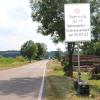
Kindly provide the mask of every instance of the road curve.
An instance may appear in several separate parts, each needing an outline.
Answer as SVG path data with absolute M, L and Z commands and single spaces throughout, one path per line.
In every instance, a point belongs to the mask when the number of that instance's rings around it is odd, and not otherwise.
M 44 96 L 42 96 L 42 99 L 38 96 L 41 96 L 41 85 L 43 82 L 43 76 L 47 62 L 49 61 L 47 60 L 42 60 L 44 61 L 35 62 L 37 63 L 30 64 L 17 68 L 10 69 L 6 70 L 0 71 L 0 100 L 41 100 L 39 99 L 43 100 L 44 100 Z

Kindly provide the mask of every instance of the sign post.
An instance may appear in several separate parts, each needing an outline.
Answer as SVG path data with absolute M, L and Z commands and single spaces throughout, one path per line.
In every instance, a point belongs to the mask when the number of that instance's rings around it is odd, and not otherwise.
M 78 48 L 78 80 L 80 80 L 80 59 L 79 44 L 81 42 L 86 42 L 91 41 L 91 37 L 90 24 L 90 4 L 84 3 L 76 3 L 74 4 L 66 4 L 64 5 L 65 17 L 65 41 L 68 42 L 76 42 L 78 45 L 77 44 Z
M 79 82 L 81 77 L 80 66 L 80 53 L 79 48 L 80 44 L 78 42 L 77 46 L 78 50 L 78 82 Z

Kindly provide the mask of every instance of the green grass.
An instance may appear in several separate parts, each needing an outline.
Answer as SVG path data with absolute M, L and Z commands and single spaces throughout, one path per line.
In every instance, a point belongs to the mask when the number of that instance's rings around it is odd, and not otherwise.
M 91 92 L 91 93 L 93 96 L 97 96 L 100 95 L 100 80 L 91 79 L 88 73 L 82 73 L 81 78 L 81 79 L 86 81 L 86 83 L 87 81 L 90 86 Z
M 48 64 L 48 68 L 53 70 L 48 70 L 46 74 L 46 100 L 100 100 L 100 95 L 99 97 L 100 91 L 100 80 L 88 80 L 89 77 L 88 74 L 84 73 L 82 73 L 82 79 L 87 81 L 91 86 L 90 89 L 91 87 L 91 92 L 89 93 L 92 93 L 88 96 L 82 96 L 77 93 L 74 89 L 73 84 L 73 80 L 71 78 L 64 76 L 64 74 L 62 70 L 62 69 L 60 71 L 58 67 L 56 71 L 55 69 L 54 71 L 54 65 L 56 65 L 57 67 L 57 63 L 59 67 L 60 66 L 60 68 L 62 68 L 59 62 L 55 61 L 50 61 Z M 76 73 L 75 74 L 76 76 Z
M 54 70 L 54 71 L 58 70 L 62 70 L 63 67 L 62 67 L 60 62 L 57 60 L 53 60 L 49 61 L 47 65 L 49 70 Z
M 2 57 L 0 59 L 0 70 L 11 68 L 20 66 L 25 64 L 29 62 L 22 57 L 20 56 L 15 58 L 8 57 L 10 58 Z

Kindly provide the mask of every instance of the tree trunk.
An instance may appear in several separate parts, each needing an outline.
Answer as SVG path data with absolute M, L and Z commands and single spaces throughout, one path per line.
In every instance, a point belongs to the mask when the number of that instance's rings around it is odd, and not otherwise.
M 30 62 L 31 64 L 31 60 L 30 58 Z
M 67 66 L 65 66 L 65 75 L 72 77 L 73 77 L 73 60 L 72 59 L 75 45 L 75 43 L 68 43 L 68 55 L 69 61 Z
M 32 59 L 32 57 L 28 57 L 29 63 L 31 63 Z
M 69 53 L 68 56 L 69 60 L 68 67 L 68 76 L 74 77 L 73 76 L 73 63 L 72 58 L 73 54 L 71 53 Z

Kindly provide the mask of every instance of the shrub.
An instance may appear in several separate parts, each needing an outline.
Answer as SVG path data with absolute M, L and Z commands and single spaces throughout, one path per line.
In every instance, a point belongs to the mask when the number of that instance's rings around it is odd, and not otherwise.
M 24 62 L 25 60 L 26 59 L 21 56 L 17 56 L 15 59 L 16 59 L 16 61 L 20 62 Z

